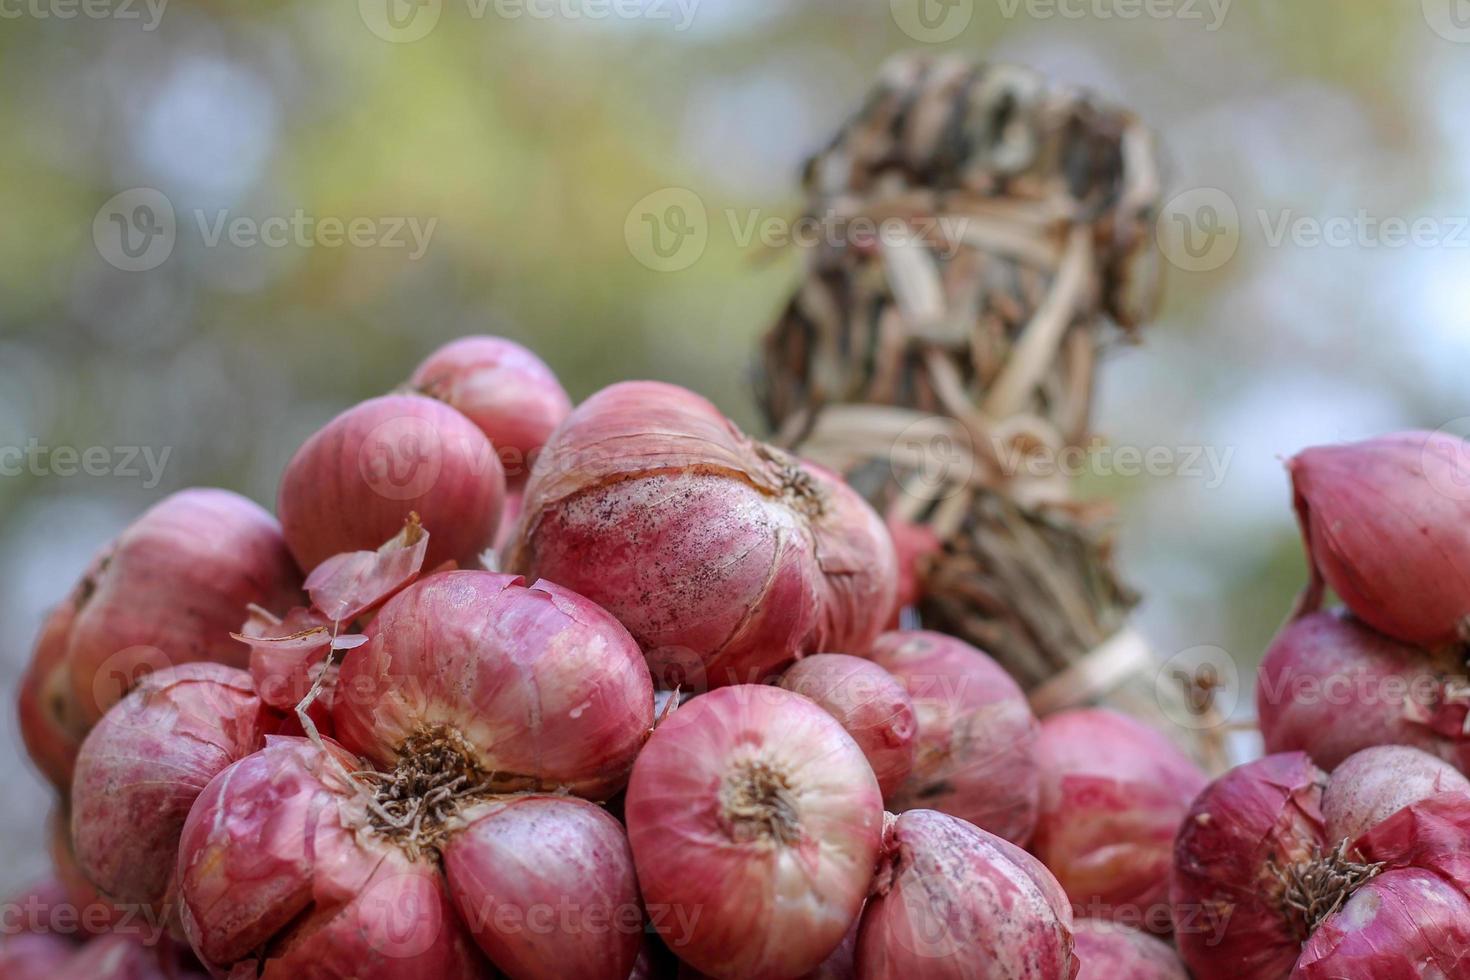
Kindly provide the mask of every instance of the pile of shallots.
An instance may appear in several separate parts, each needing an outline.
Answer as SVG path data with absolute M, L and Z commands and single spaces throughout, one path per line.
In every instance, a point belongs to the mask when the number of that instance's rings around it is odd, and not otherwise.
M 1116 713 L 1083 709 L 1038 722 L 1018 685 L 981 651 L 939 633 L 885 631 L 897 612 L 899 565 L 885 523 L 838 476 L 748 437 L 704 398 L 668 383 L 618 383 L 574 407 L 550 370 L 528 350 L 494 337 L 456 341 L 427 358 L 400 391 L 351 407 L 310 437 L 285 468 L 274 515 L 225 490 L 189 489 L 160 501 L 103 550 L 42 628 L 19 701 L 22 730 L 34 762 L 59 790 L 53 844 L 56 878 L 5 905 L 0 976 L 109 978 L 633 978 L 1183 978 L 1169 935 L 1168 876 L 1174 831 L 1206 777 L 1162 735 Z

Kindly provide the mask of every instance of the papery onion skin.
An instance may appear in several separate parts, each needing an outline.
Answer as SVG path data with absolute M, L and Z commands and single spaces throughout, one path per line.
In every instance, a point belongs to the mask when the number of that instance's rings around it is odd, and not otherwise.
M 48 614 L 38 635 L 30 662 L 19 686 L 17 704 L 18 724 L 27 753 L 41 773 L 62 793 L 69 792 L 76 759 L 87 728 L 72 693 L 66 657 L 71 628 L 77 609 L 77 592 L 73 594 Z
M 919 809 L 900 814 L 885 834 L 885 863 L 880 867 L 874 893 L 863 912 L 857 944 L 857 976 L 862 980 L 909 980 L 918 977 L 946 980 L 1067 980 L 1078 975 L 1069 915 L 1059 915 L 1048 893 L 1060 891 L 1038 885 L 1039 864 L 1023 867 L 1010 858 L 1016 852 L 1004 841 L 962 820 L 936 811 Z
M 489 801 L 463 812 L 442 851 L 447 881 L 461 916 L 487 957 L 512 980 L 627 980 L 643 946 L 643 911 L 626 832 L 614 818 L 596 805 L 571 797 L 520 795 Z
M 423 567 L 434 568 L 450 560 L 464 567 L 479 567 L 480 554 L 493 546 L 505 492 L 505 473 L 487 437 L 463 415 L 442 402 L 419 395 L 388 395 L 365 401 L 336 416 L 299 448 L 284 470 L 276 507 L 290 550 L 302 568 L 311 569 L 332 556 L 345 552 L 375 549 L 400 532 L 411 513 L 417 513 L 431 540 Z
M 1186 970 L 1173 949 L 1162 940 L 1132 928 L 1097 920 L 1079 919 L 1074 926 L 1075 951 L 1081 967 L 1077 980 L 1189 980 Z
M 1416 749 L 1403 746 L 1378 746 L 1355 753 L 1333 770 L 1321 801 L 1326 838 L 1329 843 L 1345 840 L 1354 842 L 1401 809 L 1442 793 L 1458 793 L 1466 795 L 1466 809 L 1470 812 L 1470 781 L 1451 765 Z
M 268 608 L 285 608 L 299 603 L 301 580 L 275 519 L 253 502 L 226 490 L 195 488 L 172 494 L 146 512 L 121 534 L 89 583 L 71 627 L 67 656 L 72 695 L 87 725 L 94 724 L 144 673 L 167 666 L 202 661 L 245 667 L 248 652 L 231 638 L 252 603 Z
M 700 695 L 676 710 L 653 734 L 634 767 L 625 802 L 625 814 L 638 877 L 654 927 L 676 955 L 704 973 L 729 980 L 772 980 L 795 977 L 814 969 L 836 949 L 861 909 L 878 853 L 884 812 L 876 780 L 859 747 L 832 717 L 806 698 L 774 687 L 739 685 Z
M 595 604 L 557 585 L 541 581 L 528 588 L 518 576 L 472 571 L 451 571 L 421 579 L 385 604 L 368 629 L 369 643 L 348 655 L 339 674 L 333 716 L 338 737 L 347 748 L 391 769 L 408 738 L 447 728 L 500 791 L 560 788 L 600 801 L 620 790 L 653 721 L 653 686 L 639 649 L 623 627 Z
M 470 336 L 457 339 L 435 350 L 415 369 L 408 383 L 419 392 L 447 403 L 469 418 L 492 442 L 502 463 L 510 486 L 523 486 L 534 458 L 554 430 L 572 411 L 572 402 L 550 368 L 533 352 L 512 340 L 491 336 Z
M 980 651 L 956 638 L 929 631 L 901 631 L 882 634 L 872 648 L 872 660 L 902 682 L 913 700 L 920 728 L 914 766 L 905 784 L 887 798 L 889 808 L 896 811 L 918 808 L 934 809 L 957 816 L 1017 844 L 1025 845 L 1033 834 L 1039 810 L 1040 786 L 1035 747 L 1040 727 L 1022 691 L 1005 670 Z
M 83 871 L 112 901 L 156 906 L 164 900 L 171 886 L 181 828 L 197 796 L 222 769 L 261 747 L 268 711 L 255 693 L 247 672 L 213 663 L 196 663 L 165 669 L 148 676 L 92 729 L 79 755 L 72 795 L 72 836 L 74 855 Z
M 1304 751 L 1322 768 L 1333 769 L 1354 752 L 1376 745 L 1391 744 L 1410 745 L 1457 764 L 1470 756 L 1470 741 L 1458 736 L 1465 711 L 1436 725 L 1434 715 L 1451 710 L 1441 707 L 1446 680 L 1464 671 L 1452 657 L 1431 654 L 1380 635 L 1349 616 L 1325 611 L 1309 614 L 1285 625 L 1270 645 L 1260 668 L 1257 684 L 1257 714 L 1268 753 Z
M 857 743 L 872 767 L 881 791 L 885 796 L 895 791 L 912 769 L 918 728 L 914 706 L 906 690 L 892 675 L 873 662 L 844 654 L 826 653 L 804 658 L 785 671 L 779 681 L 781 687 L 810 698 L 834 717 Z
M 1066 889 L 1073 904 L 1086 916 L 1141 924 L 1160 931 L 1169 931 L 1168 886 L 1175 835 L 1186 810 L 1208 781 L 1202 770 L 1177 746 L 1158 731 L 1126 715 L 1106 709 L 1078 709 L 1043 718 L 1037 752 L 1041 775 L 1040 815 L 1031 848 Z
M 1464 892 L 1430 872 L 1418 869 L 1389 870 L 1358 888 L 1340 910 L 1324 919 L 1308 940 L 1290 977 L 1294 980 L 1335 980 L 1362 977 L 1377 980 L 1422 980 L 1426 978 L 1462 978 L 1470 975 L 1470 900 Z
M 1237 767 L 1210 784 L 1194 802 L 1179 829 L 1171 887 L 1176 945 L 1197 980 L 1277 980 L 1289 974 L 1301 951 L 1301 938 L 1294 934 L 1280 907 L 1281 887 L 1269 864 L 1284 866 L 1308 860 L 1321 851 L 1325 843 L 1320 805 L 1325 776 L 1303 753 L 1278 753 Z
M 1288 461 L 1299 522 L 1313 569 L 1357 616 L 1376 629 L 1401 641 L 1431 648 L 1470 639 L 1470 493 L 1462 479 L 1470 448 L 1461 438 L 1442 432 L 1408 431 L 1351 444 L 1314 447 Z
M 897 584 L 896 556 L 884 525 L 860 497 L 834 475 L 747 438 L 707 400 L 683 388 L 652 382 L 627 382 L 600 391 L 578 407 L 552 438 L 532 472 L 507 569 L 556 581 L 603 606 L 625 625 L 644 649 L 659 685 L 696 690 L 766 679 L 800 656 L 825 650 L 865 650 L 891 615 Z
M 347 787 L 342 773 L 362 766 L 353 756 L 327 742 L 330 758 L 305 738 L 271 737 L 266 747 L 224 770 L 210 783 L 191 811 L 180 839 L 179 877 L 184 929 L 197 955 L 218 975 L 260 976 L 264 980 L 411 980 L 429 976 L 455 980 L 477 980 L 487 969 L 449 901 L 441 875 L 427 855 L 412 860 L 398 845 L 370 831 L 363 799 Z

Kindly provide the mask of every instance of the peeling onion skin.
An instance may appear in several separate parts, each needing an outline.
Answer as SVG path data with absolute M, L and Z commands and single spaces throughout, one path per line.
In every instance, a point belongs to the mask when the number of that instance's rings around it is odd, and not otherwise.
M 1358 617 L 1377 630 L 1404 642 L 1432 648 L 1470 639 L 1470 496 L 1463 493 L 1463 468 L 1470 455 L 1470 446 L 1458 437 L 1440 432 L 1408 431 L 1351 444 L 1306 449 L 1288 462 L 1299 522 L 1313 570 L 1313 594 L 1320 595 L 1323 580 Z
M 600 801 L 620 790 L 653 722 L 653 686 L 638 647 L 618 622 L 585 598 L 545 581 L 528 588 L 519 577 L 479 571 L 450 571 L 419 580 L 384 605 L 368 629 L 369 643 L 348 655 L 340 670 L 332 716 L 338 737 L 345 747 L 390 770 L 406 740 L 422 730 L 444 726 L 463 738 L 497 791 L 564 789 Z
M 1174 949 L 1161 940 L 1132 928 L 1094 920 L 1082 919 L 1074 925 L 1075 949 L 1081 968 L 1076 980 L 1190 980 Z
M 818 967 L 839 945 L 862 907 L 879 849 L 884 814 L 876 780 L 859 747 L 831 716 L 804 697 L 774 687 L 739 685 L 696 696 L 659 726 L 636 762 L 624 805 L 629 838 L 644 899 L 655 915 L 653 923 L 672 952 L 695 968 L 715 978 L 758 980 L 797 977 Z
M 579 406 L 549 441 L 532 473 L 506 567 L 530 578 L 547 577 L 602 605 L 625 625 L 643 648 L 660 686 L 699 690 L 766 679 L 802 655 L 827 650 L 865 651 L 892 613 L 897 587 L 897 558 L 882 519 L 833 474 L 750 440 L 711 403 L 686 389 L 654 382 L 626 382 L 604 389 Z
M 918 738 L 914 766 L 907 780 L 887 800 L 890 810 L 933 809 L 956 816 L 1023 847 L 1033 835 L 1039 811 L 1040 783 L 1036 752 L 1039 725 L 1019 685 L 996 663 L 980 651 L 956 638 L 929 631 L 899 631 L 882 634 L 872 648 L 872 660 L 901 681 L 913 700 L 918 721 Z
M 933 810 L 912 810 L 898 816 L 885 834 L 885 862 L 880 866 L 874 892 L 863 912 L 857 944 L 857 976 L 862 980 L 1054 980 L 1076 978 L 1079 966 L 1073 950 L 1070 914 L 1058 915 L 1053 897 L 1060 889 L 1040 886 L 1034 875 L 1046 873 L 1036 864 L 1024 867 L 1011 859 L 1017 851 L 1005 841 L 957 818 Z
M 1208 782 L 1204 773 L 1181 749 L 1156 730 L 1128 716 L 1106 709 L 1082 709 L 1059 713 L 1043 719 L 1037 747 L 1041 778 L 1041 809 L 1032 849 L 1065 888 L 1073 904 L 1089 917 L 1136 919 L 1160 908 L 1167 919 L 1168 887 L 1176 831 L 1191 803 Z
M 453 831 L 442 851 L 449 887 L 463 920 L 487 957 L 512 980 L 627 980 L 643 946 L 643 912 L 626 832 L 613 817 L 596 805 L 571 797 L 526 795 L 503 798 L 477 805 L 459 816 L 464 828 Z
M 79 755 L 72 793 L 72 843 L 78 865 L 100 891 L 116 902 L 159 907 L 171 888 L 180 831 L 197 796 L 222 769 L 261 747 L 268 714 L 245 671 L 208 662 L 171 667 L 148 676 L 92 729 Z
M 1268 858 L 1283 864 L 1306 860 L 1325 844 L 1320 800 L 1326 777 L 1303 753 L 1282 753 L 1239 766 L 1213 782 L 1195 800 L 1179 831 L 1171 887 L 1176 945 L 1197 980 L 1278 980 L 1291 974 L 1302 946 L 1275 904 L 1280 890 L 1268 868 Z
M 533 352 L 512 340 L 491 336 L 468 336 L 452 341 L 430 354 L 414 371 L 408 383 L 418 392 L 443 401 L 462 413 L 482 431 L 493 444 L 505 468 L 510 487 L 524 485 L 531 462 L 558 425 L 572 412 L 571 400 L 550 368 Z
M 892 675 L 873 662 L 849 655 L 826 653 L 804 658 L 785 671 L 779 681 L 781 687 L 810 698 L 835 718 L 859 745 L 877 777 L 880 790 L 885 796 L 897 789 L 912 770 L 917 732 L 915 709 L 907 692 Z
M 303 569 L 312 569 L 331 556 L 346 552 L 375 549 L 399 533 L 411 513 L 417 513 L 431 538 L 423 567 L 432 568 L 453 560 L 462 567 L 477 568 L 481 554 L 493 546 L 506 490 L 504 471 L 489 440 L 470 420 L 441 401 L 418 395 L 389 395 L 367 400 L 337 415 L 299 448 L 287 465 L 278 492 L 277 509 L 289 548 Z
M 37 638 L 31 660 L 19 686 L 17 702 L 18 724 L 27 753 L 39 771 L 63 794 L 70 790 L 76 760 L 86 729 L 79 709 L 72 695 L 66 655 L 71 627 L 77 611 L 76 591 L 47 615 Z
M 1291 980 L 1338 980 L 1346 977 L 1379 980 L 1456 980 L 1470 976 L 1470 897 L 1432 873 L 1417 869 L 1388 870 L 1356 890 L 1339 911 L 1327 917 L 1306 942 Z
M 1436 703 L 1420 703 L 1424 698 L 1437 703 L 1446 679 L 1464 673 L 1453 657 L 1432 654 L 1382 636 L 1349 616 L 1327 611 L 1312 613 L 1286 624 L 1274 639 L 1263 660 L 1257 680 L 1257 714 L 1268 753 L 1306 751 L 1321 768 L 1333 769 L 1354 752 L 1376 745 L 1393 744 L 1413 746 L 1461 766 L 1470 758 L 1470 741 L 1459 735 L 1464 721 L 1456 717 L 1448 727 L 1433 725 Z
M 1421 751 L 1403 746 L 1378 746 L 1355 753 L 1334 770 L 1323 794 L 1321 806 L 1325 824 L 1326 839 L 1329 843 L 1345 840 L 1354 842 L 1404 807 L 1443 793 L 1465 794 L 1470 809 L 1470 782 L 1454 767 Z
M 422 977 L 471 980 L 485 976 L 487 968 L 451 905 L 439 870 L 427 855 L 413 861 L 396 845 L 367 830 L 367 815 L 361 797 L 350 791 L 322 751 L 304 738 L 271 737 L 266 747 L 224 770 L 207 787 L 188 816 L 180 841 L 179 876 L 184 931 L 197 954 L 216 976 L 260 977 L 264 980 L 412 980 Z M 352 772 L 361 766 L 350 754 L 328 743 L 338 762 Z
M 167 666 L 204 661 L 244 667 L 248 652 L 229 636 L 243 621 L 250 603 L 273 609 L 299 605 L 301 580 L 275 519 L 252 501 L 226 490 L 197 488 L 174 493 L 148 510 L 121 534 L 91 580 L 72 624 L 67 653 L 72 695 L 86 725 L 94 724 L 145 672 Z

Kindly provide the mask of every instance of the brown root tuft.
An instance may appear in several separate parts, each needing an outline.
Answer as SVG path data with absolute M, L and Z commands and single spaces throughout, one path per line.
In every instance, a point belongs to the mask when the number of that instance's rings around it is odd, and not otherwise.
M 1319 851 L 1304 860 L 1280 866 L 1273 859 L 1268 862 L 1268 869 L 1281 887 L 1278 898 L 1279 910 L 1299 941 L 1305 942 L 1325 919 L 1340 909 L 1357 889 L 1383 871 L 1383 863 L 1368 864 L 1353 860 L 1357 853 L 1349 854 L 1349 842 L 1345 839 L 1330 851 Z
M 795 843 L 802 835 L 795 795 L 786 774 L 767 763 L 760 761 L 746 761 L 735 765 L 725 779 L 720 791 L 721 819 L 730 837 L 737 842 L 764 840 L 783 845 Z

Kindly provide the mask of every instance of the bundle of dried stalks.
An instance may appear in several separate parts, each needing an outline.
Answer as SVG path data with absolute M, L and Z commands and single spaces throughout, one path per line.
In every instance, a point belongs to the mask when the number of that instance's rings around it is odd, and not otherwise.
M 805 167 L 809 217 L 838 232 L 810 250 L 807 274 L 763 344 L 759 395 L 778 442 L 844 472 L 893 522 L 943 546 L 919 557 L 922 625 L 959 635 L 992 653 L 1027 687 L 1040 711 L 1100 700 L 1156 720 L 1209 713 L 1209 693 L 1158 683 L 1155 659 L 1126 624 L 1136 597 L 1115 575 L 1110 560 L 1109 509 L 1074 500 L 1063 453 L 1087 445 L 1098 358 L 1109 345 L 1131 341 L 1158 304 L 1160 262 L 1152 237 L 1161 189 L 1151 134 L 1133 115 L 1022 68 L 975 64 L 962 59 L 907 56 L 890 61 L 862 108 Z M 1203 757 L 1217 753 L 1215 739 L 1193 738 Z

